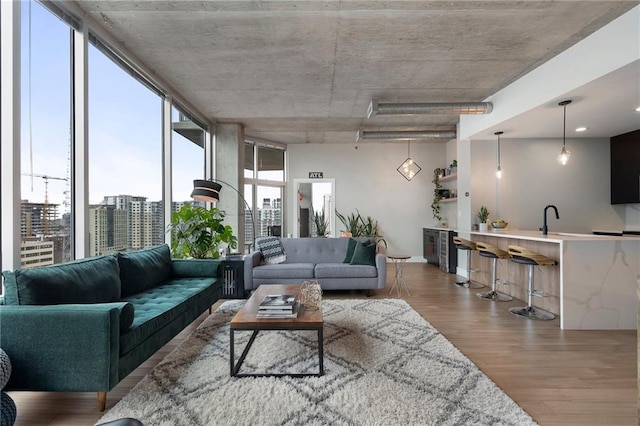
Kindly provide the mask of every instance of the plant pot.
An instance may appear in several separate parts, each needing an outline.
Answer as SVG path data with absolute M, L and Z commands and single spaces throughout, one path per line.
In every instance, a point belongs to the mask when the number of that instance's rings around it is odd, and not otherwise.
M 482 232 L 487 232 L 488 230 L 488 224 L 486 223 L 480 223 L 478 224 L 479 228 L 479 231 Z

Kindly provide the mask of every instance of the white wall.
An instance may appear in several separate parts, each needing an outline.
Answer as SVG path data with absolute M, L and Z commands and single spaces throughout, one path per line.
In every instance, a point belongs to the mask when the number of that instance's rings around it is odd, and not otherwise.
M 477 222 L 475 215 L 481 205 L 486 205 L 490 212 L 489 220 L 501 218 L 507 221 L 512 229 L 538 230 L 542 225 L 544 207 L 549 204 L 557 206 L 561 220 L 556 220 L 551 210 L 548 215 L 548 226 L 551 231 L 557 231 L 589 233 L 594 229 L 625 229 L 626 206 L 611 206 L 610 201 L 610 145 L 608 139 L 567 139 L 567 148 L 571 153 L 570 162 L 565 166 L 558 165 L 556 158 L 562 145 L 562 139 L 521 140 L 511 139 L 501 139 L 501 164 L 504 172 L 501 181 L 495 178 L 497 141 L 475 140 L 471 142 L 471 169 L 472 221 Z
M 290 144 L 287 149 L 289 161 L 287 197 L 287 206 L 291 205 L 294 190 L 291 183 L 297 178 L 308 178 L 309 171 L 320 171 L 324 173 L 324 178 L 335 178 L 335 205 L 337 210 L 346 215 L 358 209 L 363 216 L 371 216 L 378 221 L 381 232 L 388 244 L 388 253 L 398 253 L 422 258 L 422 227 L 434 225 L 430 206 L 433 192 L 432 176 L 434 168 L 447 166 L 447 144 L 443 142 L 411 143 L 411 156 L 422 169 L 411 181 L 407 181 L 396 170 L 407 157 L 407 143 L 369 143 L 357 144 Z M 287 215 L 287 230 L 294 229 L 294 217 Z M 337 231 L 343 230 L 342 224 L 338 222 Z

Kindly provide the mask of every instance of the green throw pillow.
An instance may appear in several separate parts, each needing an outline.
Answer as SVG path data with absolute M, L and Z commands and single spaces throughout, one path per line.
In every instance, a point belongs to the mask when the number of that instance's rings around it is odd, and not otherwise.
M 365 244 L 358 242 L 356 245 L 352 258 L 350 262 L 351 265 L 366 265 L 375 266 L 376 244 L 372 243 Z
M 111 255 L 88 258 L 47 266 L 12 271 L 4 271 L 6 296 L 5 303 L 9 305 L 44 305 L 67 304 L 102 303 L 117 301 L 121 296 L 121 284 L 118 263 L 115 257 Z
M 120 269 L 120 278 L 122 285 L 122 296 L 125 297 L 142 292 L 147 289 L 155 287 L 165 282 L 170 279 L 172 264 L 169 246 L 164 244 L 161 245 L 139 250 L 129 252 L 119 253 L 117 258 Z
M 358 242 L 358 241 L 352 238 L 349 238 L 348 243 L 346 255 L 344 261 L 343 259 L 343 263 L 350 263 L 354 253 L 355 248 Z

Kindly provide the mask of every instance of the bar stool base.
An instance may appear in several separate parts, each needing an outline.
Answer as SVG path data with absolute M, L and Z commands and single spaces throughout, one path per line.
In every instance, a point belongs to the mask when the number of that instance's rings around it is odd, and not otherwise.
M 482 284 L 470 281 L 471 280 L 467 280 L 465 281 L 460 281 L 455 283 L 459 286 L 460 286 L 471 289 L 478 289 L 486 287 Z
M 503 294 L 493 290 L 485 293 L 478 293 L 475 295 L 479 298 L 494 301 L 506 302 L 511 301 L 514 299 L 510 296 L 505 294 Z
M 543 320 L 553 320 L 555 317 L 555 315 L 549 312 L 536 308 L 532 306 L 527 306 L 523 307 L 515 307 L 509 308 L 509 312 L 515 315 L 523 317 L 528 319 Z

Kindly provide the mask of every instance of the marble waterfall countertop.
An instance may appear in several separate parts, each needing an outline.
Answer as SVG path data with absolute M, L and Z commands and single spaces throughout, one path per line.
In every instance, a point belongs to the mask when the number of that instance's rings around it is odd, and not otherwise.
M 630 240 L 635 240 L 640 241 L 640 237 L 628 235 L 603 235 L 563 232 L 550 231 L 547 235 L 543 235 L 542 231 L 520 230 L 501 229 L 499 230 L 490 230 L 485 232 L 475 231 L 470 231 L 469 234 L 474 235 L 482 235 L 507 238 L 512 238 L 526 240 L 546 242 L 554 242 L 559 243 L 565 241 L 607 241 Z
M 564 329 L 637 329 L 638 296 L 640 289 L 640 237 L 627 235 L 601 235 L 557 232 L 553 231 L 543 236 L 541 231 L 513 230 L 501 230 L 458 232 L 464 237 L 466 233 L 473 241 L 485 241 L 506 250 L 509 244 L 526 246 L 535 251 L 542 251 L 558 261 L 559 274 L 555 276 L 558 282 L 550 284 L 556 287 L 551 291 L 557 295 L 559 304 L 560 327 Z

